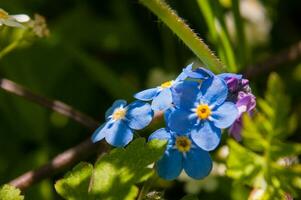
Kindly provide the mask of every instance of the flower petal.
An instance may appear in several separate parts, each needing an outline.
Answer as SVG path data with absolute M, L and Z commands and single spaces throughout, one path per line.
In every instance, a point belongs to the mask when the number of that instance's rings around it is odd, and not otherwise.
M 149 136 L 148 140 L 150 141 L 154 139 L 165 140 L 169 140 L 171 137 L 170 131 L 169 133 L 165 128 L 160 128 L 162 129 L 159 129 L 154 132 Z
M 175 107 L 172 107 L 164 111 L 164 119 L 166 123 L 169 121 L 170 114 L 175 110 Z
M 27 15 L 23 14 L 19 14 L 15 15 L 11 15 L 11 17 L 12 17 L 17 21 L 21 23 L 24 23 L 29 21 L 30 19 L 31 18 Z
M 6 19 L 2 21 L 5 25 L 13 27 L 24 28 L 24 26 L 16 21 L 15 20 L 15 19 L 11 17 L 8 19 Z
M 188 152 L 187 153 L 185 158 L 184 159 L 184 164 L 183 162 L 184 169 L 188 176 L 189 176 L 195 179 L 201 179 L 207 176 L 208 176 L 212 169 L 212 161 L 208 152 L 203 150 L 199 148 L 194 148 L 196 149 L 192 149 Z
M 204 150 L 207 151 L 211 151 L 215 149 L 218 145 L 220 143 L 221 135 L 221 131 L 220 129 L 215 127 L 212 123 L 208 121 L 204 121 L 202 125 L 199 129 L 196 128 L 191 131 L 191 137 L 192 139 L 196 144 L 198 146 Z
M 226 99 L 228 94 L 228 90 L 227 85 L 225 81 L 215 76 L 215 77 L 205 80 L 203 82 L 201 86 L 201 95 L 199 98 L 200 99 L 206 103 L 208 103 L 210 105 L 219 105 L 223 103 Z
M 165 88 L 167 89 L 164 89 L 155 97 L 154 98 L 151 105 L 153 110 L 156 111 L 162 111 L 167 109 L 171 107 L 172 105 L 172 94 L 170 88 Z
M 173 102 L 174 103 L 176 107 L 184 109 L 189 110 L 194 106 L 194 103 L 199 92 L 200 91 L 198 87 L 199 85 L 199 83 L 194 81 L 183 81 L 183 82 L 176 84 L 172 90 L 172 94 Z
M 149 101 L 153 99 L 158 93 L 158 91 L 159 93 L 158 88 L 149 88 L 151 89 L 147 89 L 137 93 L 134 96 L 135 98 L 143 101 Z
M 106 120 L 110 115 L 112 115 L 115 109 L 121 106 L 123 107 L 128 103 L 124 100 L 120 99 L 115 101 L 114 101 L 113 105 L 106 111 L 105 116 Z
M 167 123 L 169 128 L 173 131 L 177 133 L 185 133 L 189 132 L 189 131 L 196 122 L 196 119 L 192 119 L 190 116 L 191 114 L 192 113 L 181 109 L 175 109 L 170 115 Z
M 224 79 L 224 80 L 227 79 L 234 78 L 238 79 L 242 79 L 242 75 L 241 74 L 227 73 L 224 73 L 217 75 L 218 77 Z
M 184 68 L 180 74 L 175 80 L 175 82 L 183 81 L 184 80 L 188 77 L 187 74 L 193 71 L 192 70 L 193 63 L 190 64 Z
M 228 102 L 226 102 L 221 105 L 215 110 L 212 111 L 212 113 L 211 117 L 213 122 L 216 127 L 221 128 L 226 128 L 230 126 L 234 123 L 235 119 L 237 119 L 238 115 L 238 110 L 234 103 Z
M 109 123 L 105 123 L 103 124 L 95 130 L 91 138 L 93 143 L 95 143 L 101 140 L 105 137 L 106 133 L 106 129 L 108 128 L 103 128 Z
M 128 144 L 133 138 L 133 133 L 131 129 L 125 124 L 123 120 L 118 120 L 117 122 L 111 123 L 107 126 L 105 126 L 103 131 L 105 131 L 105 138 L 108 143 L 114 146 L 118 147 L 122 147 Z
M 149 125 L 152 120 L 153 116 L 153 112 L 150 105 L 147 103 L 140 101 L 136 101 L 130 104 L 129 104 L 127 108 L 126 119 L 127 122 L 129 127 L 133 129 L 138 130 L 145 128 L 148 124 Z
M 165 179 L 168 180 L 172 180 L 179 176 L 179 175 L 183 168 L 182 165 L 182 155 L 177 150 L 173 149 L 168 149 L 170 150 L 167 150 L 162 158 L 157 162 L 156 167 L 157 172 L 160 177 Z
M 196 79 L 203 79 L 201 80 L 207 79 L 214 76 L 214 75 L 210 70 L 200 67 L 198 68 L 194 69 L 196 70 L 186 71 L 188 77 Z

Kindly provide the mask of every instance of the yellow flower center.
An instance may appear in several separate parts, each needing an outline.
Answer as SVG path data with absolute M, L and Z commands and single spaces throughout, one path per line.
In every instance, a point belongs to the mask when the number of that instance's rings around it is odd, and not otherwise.
M 124 118 L 126 114 L 126 110 L 123 108 L 117 108 L 117 110 L 116 108 L 113 114 L 112 117 L 114 120 L 119 120 Z
M 207 104 L 199 104 L 196 109 L 196 113 L 199 118 L 202 119 L 207 119 L 211 114 L 211 110 Z
M 162 89 L 163 88 L 168 88 L 172 86 L 173 82 L 174 81 L 167 81 L 161 84 Z
M 176 138 L 176 149 L 177 147 L 178 151 L 183 152 L 188 152 L 190 150 L 191 146 L 191 142 L 189 138 L 185 136 L 180 136 Z
M 0 19 L 7 19 L 9 16 L 7 12 L 6 12 L 2 9 L 0 9 Z

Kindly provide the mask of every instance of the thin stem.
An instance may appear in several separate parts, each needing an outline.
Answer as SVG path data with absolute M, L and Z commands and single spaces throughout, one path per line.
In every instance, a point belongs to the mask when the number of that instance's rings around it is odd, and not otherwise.
M 211 3 L 207 0 L 197 0 L 199 7 L 203 14 L 209 30 L 209 32 L 212 37 L 215 44 L 219 47 L 218 49 L 220 53 L 218 54 L 222 54 L 221 53 L 220 51 L 224 51 L 222 55 L 225 55 L 226 64 L 226 68 L 230 69 L 228 70 L 236 73 L 237 69 L 233 48 L 227 33 L 222 17 L 218 17 L 216 18 L 215 19 L 213 10 L 218 10 L 218 13 L 220 9 L 213 9 Z M 217 4 L 216 7 L 218 6 Z
M 146 195 L 147 195 L 153 184 L 157 181 L 159 177 L 158 177 L 155 172 L 154 175 L 151 177 L 146 181 L 145 182 L 143 185 L 141 189 L 138 197 L 137 200 L 143 200 Z
M 239 49 L 238 54 L 240 58 L 240 66 L 244 66 L 246 63 L 247 52 L 247 48 L 245 36 L 243 19 L 242 18 L 240 14 L 239 7 L 239 0 L 232 0 L 232 7 L 236 29 L 237 36 L 238 40 Z
M 89 128 L 94 129 L 98 126 L 98 122 L 85 114 L 60 101 L 56 100 L 51 100 L 36 94 L 30 91 L 24 87 L 10 80 L 4 78 L 0 78 L 0 88 L 5 91 L 15 95 L 20 96 L 28 100 L 38 104 L 44 107 L 50 108 L 50 109 L 59 113 L 74 120 L 75 121 Z
M 48 163 L 35 170 L 31 170 L 18 177 L 10 182 L 9 184 L 20 189 L 24 191 L 32 185 L 59 172 L 68 167 L 96 152 L 99 147 L 99 151 L 103 153 L 108 151 L 109 148 L 107 144 L 103 142 L 96 144 L 92 143 L 91 139 L 89 138 L 83 142 L 59 154 L 55 157 Z
M 17 48 L 20 43 L 22 40 L 24 36 L 24 33 L 26 32 L 19 33 L 22 34 L 15 40 L 0 51 L 0 59 L 1 59 L 6 55 L 12 51 L 16 48 Z
M 59 154 L 55 157 L 48 163 L 42 166 L 35 170 L 31 170 L 21 175 L 8 183 L 22 190 L 26 190 L 28 188 L 32 185 L 59 172 L 77 162 L 88 157 L 90 155 L 94 153 L 98 150 L 98 152 L 103 153 L 107 152 L 110 148 L 103 140 L 99 143 L 92 143 L 91 139 L 87 138 L 85 141 Z M 163 112 L 156 112 L 153 119 L 152 124 L 163 117 Z
M 224 67 L 222 63 L 218 59 L 211 51 L 208 47 L 186 23 L 166 4 L 164 0 L 140 0 L 141 3 L 149 9 L 156 15 L 176 34 L 195 54 L 208 68 L 215 72 L 220 72 L 224 71 Z
M 210 35 L 211 35 L 215 43 L 217 42 L 218 36 L 216 28 L 214 22 L 214 18 L 215 18 L 211 8 L 210 2 L 209 4 L 208 0 L 197 0 L 200 10 L 204 17 L 208 27 Z

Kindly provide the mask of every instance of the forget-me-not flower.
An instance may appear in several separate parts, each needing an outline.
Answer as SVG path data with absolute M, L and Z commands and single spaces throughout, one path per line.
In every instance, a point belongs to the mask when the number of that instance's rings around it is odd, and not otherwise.
M 206 177 L 210 172 L 212 168 L 212 161 L 208 152 L 203 150 L 194 143 L 189 134 L 178 134 L 174 132 L 167 128 L 161 128 L 150 135 L 149 140 L 157 139 L 162 140 L 167 140 L 167 147 L 165 152 L 163 156 L 156 164 L 156 170 L 159 176 L 165 179 L 170 180 L 174 179 L 179 176 L 183 168 L 186 174 L 195 179 L 200 179 Z
M 203 80 L 200 87 L 199 82 L 189 81 L 185 81 L 174 88 L 174 102 L 176 109 L 172 111 L 168 119 L 168 126 L 172 130 L 178 133 L 186 133 L 191 131 L 191 137 L 194 142 L 205 151 L 210 151 L 216 148 L 220 141 L 222 128 L 226 128 L 232 125 L 238 115 L 238 111 L 234 103 L 226 101 L 228 93 L 228 89 L 225 81 L 215 76 L 204 80 Z
M 156 111 L 163 111 L 173 106 L 173 101 L 172 97 L 173 87 L 179 83 L 187 78 L 187 72 L 192 70 L 192 65 L 194 64 L 191 64 L 184 68 L 182 73 L 174 80 L 167 81 L 163 83 L 159 86 L 154 88 L 147 89 L 137 93 L 133 96 L 137 99 L 144 101 L 152 101 L 151 105 L 153 110 Z
M 151 121 L 153 117 L 153 112 L 150 105 L 147 103 L 139 101 L 136 101 L 126 106 L 126 100 L 116 100 L 113 104 L 107 111 L 105 115 L 106 122 L 102 125 L 93 133 L 92 137 L 92 141 L 95 142 L 102 140 L 104 138 L 110 144 L 117 147 L 122 147 L 128 144 L 133 138 L 133 130 L 139 130 L 145 128 Z

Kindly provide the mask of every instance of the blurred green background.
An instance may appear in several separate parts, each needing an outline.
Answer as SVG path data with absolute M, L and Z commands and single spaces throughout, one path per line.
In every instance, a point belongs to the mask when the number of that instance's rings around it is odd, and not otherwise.
M 136 0 L 114 0 L 108 1 L 86 0 L 29 0 L 25 1 L 17 0 L 0 0 L 0 7 L 12 14 L 23 13 L 32 16 L 37 12 L 46 18 L 50 33 L 49 37 L 37 39 L 14 51 L 0 60 L 0 75 L 23 85 L 35 92 L 46 97 L 63 101 L 84 112 L 98 120 L 103 122 L 105 111 L 115 99 L 122 98 L 131 101 L 134 93 L 144 88 L 156 85 L 175 76 L 185 66 L 191 62 L 197 62 L 191 51 L 163 24 Z M 45 163 L 57 154 L 89 137 L 92 133 L 88 129 L 65 117 L 20 98 L 0 91 L 0 185 L 14 178 L 22 173 Z M 241 11 L 246 21 L 247 40 L 250 51 L 246 66 L 256 63 L 279 51 L 288 47 L 301 39 L 301 1 L 291 0 L 282 1 L 278 0 L 243 0 L 245 5 Z M 168 2 L 205 41 L 213 51 L 217 52 L 217 47 L 208 34 L 208 29 L 196 1 L 169 0 Z M 287 93 L 291 96 L 293 109 L 298 113 L 300 123 L 301 103 L 301 64 L 299 60 L 278 66 L 276 70 L 284 80 Z M 54 181 L 61 177 L 63 173 L 30 188 L 25 194 L 27 199 L 60 199 L 54 190 L 53 185 Z M 214 190 L 203 190 L 200 196 L 205 195 L 207 199 L 230 199 L 229 178 L 220 178 Z M 263 95 L 266 85 L 267 73 L 252 78 L 251 83 L 254 93 L 259 96 Z M 179 199 L 184 193 L 183 182 L 177 182 L 168 189 L 166 194 L 171 199 Z M 231 36 L 231 17 L 227 0 L 220 0 L 226 22 Z M 300 128 L 288 139 L 301 142 Z M 239 44 L 235 44 L 236 52 L 240 51 Z

